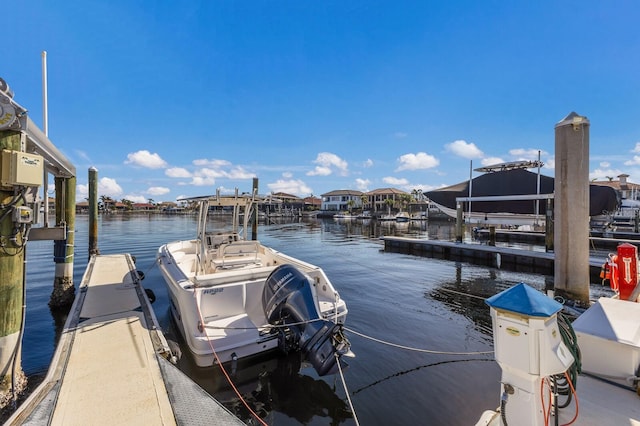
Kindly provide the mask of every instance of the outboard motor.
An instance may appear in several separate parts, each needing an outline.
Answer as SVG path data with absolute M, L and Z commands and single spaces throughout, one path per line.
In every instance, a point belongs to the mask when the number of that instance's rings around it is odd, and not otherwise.
M 269 323 L 274 325 L 285 326 L 279 329 L 279 347 L 285 352 L 292 350 L 301 350 L 320 376 L 337 372 L 337 362 L 336 353 L 340 357 L 350 352 L 350 344 L 343 333 L 342 325 L 322 319 L 315 304 L 309 278 L 292 265 L 285 264 L 277 267 L 269 276 L 266 281 L 263 293 L 263 306 Z

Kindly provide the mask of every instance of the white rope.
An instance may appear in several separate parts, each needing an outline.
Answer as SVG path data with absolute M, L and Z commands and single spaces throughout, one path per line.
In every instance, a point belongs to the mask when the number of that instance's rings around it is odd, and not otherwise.
M 335 353 L 336 361 L 343 386 L 346 395 L 356 426 L 359 426 L 359 422 L 354 408 L 351 400 L 349 391 L 347 387 L 343 372 L 341 368 L 340 361 L 339 357 L 337 353 Z
M 410 347 L 389 342 L 365 335 L 347 327 L 344 327 L 344 330 L 355 334 L 361 337 L 383 344 L 402 349 L 425 353 L 447 355 L 480 355 L 493 354 L 493 351 L 462 352 L 455 352 L 439 351 L 424 349 Z

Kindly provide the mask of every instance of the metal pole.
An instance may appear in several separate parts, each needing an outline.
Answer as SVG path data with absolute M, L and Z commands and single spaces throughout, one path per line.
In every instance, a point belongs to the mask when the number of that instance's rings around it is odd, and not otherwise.
M 43 101 L 43 130 L 46 137 L 48 138 L 48 95 L 47 72 L 47 52 L 42 50 L 42 79 Z M 44 227 L 48 227 L 49 213 L 48 186 L 48 172 L 45 166 L 44 170 L 43 183 L 43 217 Z M 34 213 L 38 215 L 38 212 Z
M 538 152 L 538 164 L 537 185 L 537 190 L 536 194 L 539 195 L 540 193 L 540 188 L 541 182 L 540 184 L 541 174 L 541 153 L 539 149 Z M 536 199 L 535 214 L 536 220 L 536 224 L 537 224 L 539 212 L 539 207 L 540 201 Z
M 471 199 L 472 195 L 472 170 L 473 172 L 472 160 L 470 160 L 469 184 L 469 196 Z M 472 203 L 469 199 L 468 210 L 468 220 L 470 224 L 471 222 Z

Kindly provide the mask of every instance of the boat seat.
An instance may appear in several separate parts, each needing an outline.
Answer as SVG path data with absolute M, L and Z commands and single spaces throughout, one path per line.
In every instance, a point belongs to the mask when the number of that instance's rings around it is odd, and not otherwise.
M 219 257 L 212 259 L 212 266 L 214 270 L 220 268 L 224 269 L 250 265 L 260 265 L 261 263 L 259 256 L 259 243 L 256 241 L 241 241 L 222 246 L 222 250 L 218 253 Z

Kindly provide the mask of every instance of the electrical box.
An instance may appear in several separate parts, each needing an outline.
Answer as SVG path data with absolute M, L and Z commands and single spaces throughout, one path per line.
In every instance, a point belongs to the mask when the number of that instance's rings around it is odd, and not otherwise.
M 14 207 L 13 216 L 13 223 L 29 223 L 33 222 L 33 211 L 30 207 L 24 206 Z
M 44 160 L 40 155 L 26 153 L 18 151 L 6 150 L 2 150 L 2 163 L 1 186 L 39 186 L 43 184 Z

